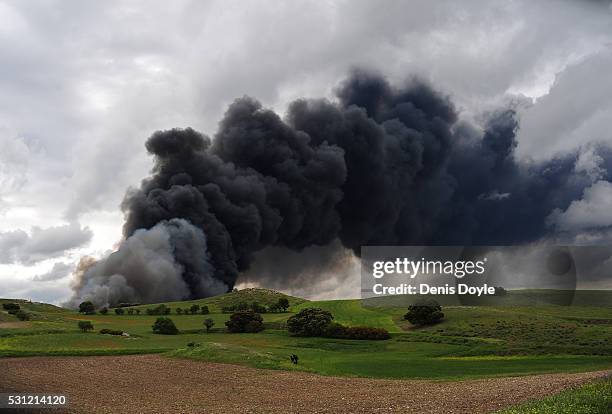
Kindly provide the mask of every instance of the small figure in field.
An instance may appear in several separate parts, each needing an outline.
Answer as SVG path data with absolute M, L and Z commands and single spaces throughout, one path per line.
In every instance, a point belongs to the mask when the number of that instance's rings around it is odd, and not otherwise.
M 290 357 L 290 359 L 293 364 L 297 364 L 298 362 L 298 356 L 294 354 L 291 354 Z

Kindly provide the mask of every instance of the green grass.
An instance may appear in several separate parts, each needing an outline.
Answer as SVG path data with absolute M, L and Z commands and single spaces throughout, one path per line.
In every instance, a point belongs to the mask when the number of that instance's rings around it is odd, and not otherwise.
M 553 396 L 537 401 L 527 403 L 501 411 L 499 414 L 607 414 L 612 413 L 612 376 L 606 379 L 600 380 L 588 384 L 576 389 L 567 390 Z
M 172 308 L 189 306 L 193 303 L 208 304 L 212 312 L 208 315 L 169 315 L 182 333 L 174 336 L 154 335 L 150 329 L 157 316 L 137 315 L 84 315 L 49 305 L 24 303 L 23 307 L 33 314 L 33 321 L 16 324 L 17 318 L 0 311 L 0 356 L 57 355 L 114 355 L 138 353 L 163 353 L 169 356 L 239 364 L 262 368 L 309 371 L 327 375 L 357 376 L 383 378 L 415 378 L 454 379 L 509 375 L 521 375 L 548 372 L 577 372 L 612 368 L 612 307 L 575 306 L 513 307 L 444 307 L 446 319 L 438 325 L 417 329 L 401 319 L 407 309 L 398 307 L 363 307 L 360 300 L 312 301 L 289 297 L 291 307 L 289 312 L 263 315 L 267 329 L 257 334 L 227 334 L 223 325 L 230 315 L 221 313 L 219 308 L 243 301 L 265 304 L 276 302 L 281 294 L 261 289 L 250 289 L 202 300 L 167 304 Z M 365 325 L 385 328 L 392 333 L 392 339 L 385 341 L 357 341 L 322 338 L 297 338 L 278 328 L 294 313 L 306 307 L 320 307 L 331 311 L 336 321 L 346 325 Z M 77 327 L 78 320 L 91 320 L 96 331 L 92 333 L 81 333 Z M 129 337 L 97 334 L 102 327 L 130 333 Z M 202 321 L 209 317 L 216 322 L 212 332 L 204 333 Z M 297 366 L 290 363 L 288 356 L 294 352 L 301 359 Z M 187 347 L 192 342 L 200 346 Z
M 394 323 L 393 318 L 393 313 L 387 313 L 379 309 L 370 309 L 362 306 L 360 300 L 334 300 L 330 301 L 326 301 L 308 302 L 292 307 L 292 311 L 297 312 L 303 308 L 316 307 L 330 311 L 334 316 L 334 320 L 339 323 L 350 326 L 373 326 L 386 329 L 390 332 L 402 332 L 401 328 Z

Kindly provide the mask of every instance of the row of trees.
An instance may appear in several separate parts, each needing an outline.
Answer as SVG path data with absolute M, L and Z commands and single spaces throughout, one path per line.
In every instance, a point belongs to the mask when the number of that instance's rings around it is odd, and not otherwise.
M 206 315 L 210 313 L 209 307 L 206 305 L 201 306 L 194 304 L 189 307 L 183 308 L 176 308 L 174 312 L 178 315 L 194 315 L 199 314 Z M 145 309 L 145 315 L 168 315 L 172 313 L 172 308 L 162 304 L 152 308 Z M 138 308 L 122 307 L 113 308 L 114 313 L 117 315 L 140 315 L 142 310 Z M 79 312 L 85 314 L 91 315 L 96 313 L 94 304 L 90 301 L 84 301 L 79 306 Z M 103 315 L 107 315 L 109 311 L 108 307 L 103 307 L 98 312 Z
M 385 329 L 365 326 L 354 326 L 348 327 L 334 321 L 331 312 L 318 308 L 307 308 L 290 317 L 287 321 L 287 329 L 292 335 L 307 337 L 324 337 L 350 339 L 363 339 L 372 340 L 389 339 L 390 335 Z M 408 311 L 403 317 L 415 326 L 431 325 L 441 321 L 444 317 L 441 306 L 433 300 L 428 300 L 409 306 Z M 229 320 L 225 322 L 228 333 L 253 333 L 261 331 L 265 328 L 261 314 L 250 309 L 233 312 Z M 167 317 L 158 317 L 152 327 L 154 333 L 171 335 L 178 334 L 179 330 L 171 319 Z M 171 309 L 164 305 L 160 305 L 147 314 L 167 315 Z M 90 321 L 81 321 L 77 324 L 84 333 L 94 329 Z M 214 320 L 205 318 L 203 325 L 207 332 L 215 325 Z M 205 310 L 197 305 L 193 305 L 189 310 L 193 315 Z M 123 308 L 118 308 L 114 310 L 123 310 Z M 205 312 L 209 313 L 206 306 Z
M 275 313 L 286 312 L 290 305 L 288 299 L 284 297 L 280 297 L 278 301 L 268 306 L 262 305 L 255 301 L 250 304 L 246 302 L 241 302 L 235 305 L 222 306 L 222 313 L 230 313 L 244 311 L 251 311 L 257 313 Z

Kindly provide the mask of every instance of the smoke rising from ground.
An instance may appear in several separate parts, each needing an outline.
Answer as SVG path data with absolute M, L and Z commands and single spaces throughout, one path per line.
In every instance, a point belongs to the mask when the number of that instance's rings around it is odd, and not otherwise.
M 379 75 L 356 71 L 336 89 L 337 100 L 297 100 L 290 105 L 284 119 L 249 96 L 237 99 L 228 109 L 213 139 L 189 128 L 155 132 L 145 144 L 155 163 L 152 173 L 137 189 L 129 189 L 122 206 L 126 216 L 124 235 L 126 239 L 118 251 L 80 273 L 74 299 L 94 298 L 98 304 L 126 301 L 148 302 L 208 296 L 232 288 L 242 273 L 247 281 L 263 281 L 272 287 L 306 285 L 320 280 L 317 270 L 307 275 L 292 264 L 302 262 L 302 258 L 272 264 L 283 251 L 301 252 L 308 249 L 303 258 L 308 263 L 349 250 L 358 255 L 361 245 L 465 245 L 518 244 L 553 236 L 560 238 L 550 213 L 566 210 L 593 182 L 593 175 L 577 167 L 578 153 L 538 164 L 520 164 L 514 157 L 518 119 L 512 108 L 490 114 L 482 127 L 461 122 L 451 101 L 424 82 L 414 80 L 397 89 Z M 608 179 L 609 151 L 597 151 L 598 179 Z
M 90 300 L 98 307 L 113 305 L 123 302 L 138 303 L 147 303 L 181 299 L 193 296 L 204 297 L 222 293 L 227 290 L 227 285 L 211 277 L 211 267 L 208 261 L 206 239 L 201 229 L 195 227 L 183 219 L 172 219 L 168 221 L 161 221 L 150 229 L 139 229 L 119 246 L 118 250 L 99 261 L 89 258 L 83 258 L 79 263 L 74 284 L 75 296 L 68 305 L 77 307 L 81 300 Z M 182 263 L 189 263 L 189 267 L 185 267 Z

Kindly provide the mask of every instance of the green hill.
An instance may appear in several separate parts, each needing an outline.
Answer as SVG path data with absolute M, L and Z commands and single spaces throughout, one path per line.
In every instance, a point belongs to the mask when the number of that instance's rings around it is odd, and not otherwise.
M 191 358 L 277 369 L 302 370 L 325 374 L 393 378 L 436 378 L 445 379 L 552 372 L 578 372 L 612 367 L 612 303 L 612 291 L 581 291 L 578 295 L 580 302 L 573 306 L 442 306 L 446 318 L 437 325 L 417 329 L 402 318 L 407 308 L 390 297 L 387 302 L 379 300 L 376 306 L 365 306 L 361 300 L 310 301 L 265 289 L 244 289 L 239 291 L 200 300 L 164 303 L 173 310 L 169 316 L 181 332 L 177 335 L 155 335 L 150 328 L 158 316 L 133 312 L 86 315 L 49 305 L 24 301 L 2 300 L 20 303 L 24 310 L 35 314 L 31 321 L 17 323 L 15 317 L 4 312 L 0 313 L 7 321 L 0 320 L 0 356 L 55 355 L 110 355 L 134 353 L 164 353 L 168 356 Z M 292 337 L 284 327 L 287 319 L 304 307 L 320 307 L 330 311 L 337 322 L 351 326 L 361 325 L 384 328 L 391 332 L 391 339 L 384 341 L 363 341 L 323 338 Z M 266 330 L 255 334 L 232 334 L 225 331 L 225 323 L 231 315 L 221 312 L 221 308 L 243 302 L 270 305 L 286 296 L 291 306 L 288 312 L 262 314 Z M 176 308 L 186 309 L 193 304 L 209 306 L 210 315 L 177 313 Z M 557 293 L 550 291 L 509 292 L 528 299 L 525 304 L 538 296 L 556 297 Z M 96 331 L 89 333 L 80 332 L 77 325 L 82 320 L 91 321 Z M 118 330 L 130 335 L 110 335 L 98 333 L 102 329 Z M 292 352 L 299 356 L 301 364 L 294 366 L 287 358 Z M 204 319 L 213 319 L 214 327 L 207 334 L 203 325 Z M 153 308 L 159 304 L 148 304 L 134 307 L 140 309 Z
M 258 288 L 248 288 L 239 290 L 220 295 L 202 299 L 173 302 L 166 302 L 162 304 L 174 309 L 178 307 L 183 308 L 187 308 L 195 304 L 201 306 L 205 305 L 209 307 L 212 312 L 219 312 L 224 307 L 237 305 L 240 303 L 246 303 L 250 304 L 254 302 L 267 306 L 277 303 L 280 298 L 287 298 L 291 307 L 307 302 L 307 300 L 302 298 L 286 295 L 280 292 L 268 289 Z M 131 308 L 143 310 L 147 308 L 152 308 L 160 304 L 147 304 L 135 306 Z

